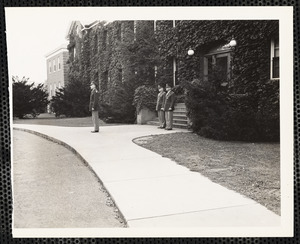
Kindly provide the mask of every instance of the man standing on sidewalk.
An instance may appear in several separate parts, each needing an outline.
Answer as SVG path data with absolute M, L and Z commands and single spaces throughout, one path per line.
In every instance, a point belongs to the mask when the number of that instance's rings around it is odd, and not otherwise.
M 175 101 L 175 93 L 171 90 L 171 86 L 168 84 L 166 84 L 166 89 L 167 93 L 165 98 L 164 107 L 166 123 L 166 130 L 172 130 L 173 124 L 173 113 Z
M 96 83 L 94 82 L 92 82 L 90 86 L 91 88 L 90 102 L 89 107 L 89 111 L 93 112 L 92 113 L 92 119 L 94 127 L 94 130 L 90 132 L 95 133 L 99 132 L 99 116 L 98 112 L 99 108 L 99 92 L 96 86 Z
M 166 124 L 165 119 L 165 111 L 164 113 L 163 108 L 166 92 L 165 94 L 164 88 L 160 85 L 158 85 L 159 94 L 158 95 L 157 99 L 156 110 L 158 113 L 159 123 L 159 127 L 157 128 L 165 128 Z

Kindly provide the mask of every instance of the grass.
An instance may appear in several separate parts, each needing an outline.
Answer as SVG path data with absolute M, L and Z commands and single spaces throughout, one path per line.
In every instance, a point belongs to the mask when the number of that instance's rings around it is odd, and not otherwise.
M 193 171 L 198 172 L 207 177 L 214 182 L 219 184 L 229 189 L 233 190 L 258 202 L 277 214 L 280 215 L 280 147 L 279 143 L 255 143 L 233 142 L 219 141 L 207 139 L 199 136 L 193 133 L 175 133 L 173 134 L 160 135 L 143 138 L 146 140 L 136 140 L 135 142 L 140 145 L 163 156 L 171 159 Z
M 63 117 L 57 118 L 53 114 L 49 114 L 45 113 L 46 114 L 41 114 L 36 118 L 30 118 L 30 117 L 22 119 L 14 119 L 13 122 L 15 124 L 28 124 L 47 125 L 57 126 L 70 127 L 92 127 L 93 125 L 91 117 L 73 118 L 67 118 Z M 100 121 L 100 126 L 104 126 L 115 125 L 117 124 L 108 124 L 101 120 Z

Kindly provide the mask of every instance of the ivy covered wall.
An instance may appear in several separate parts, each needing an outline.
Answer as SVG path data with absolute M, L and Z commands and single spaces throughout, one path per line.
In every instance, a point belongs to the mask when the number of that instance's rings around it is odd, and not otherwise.
M 267 131 L 267 125 L 271 123 L 278 129 L 279 125 L 279 79 L 275 80 L 270 79 L 270 46 L 271 38 L 278 37 L 279 31 L 278 21 L 273 20 L 241 21 L 234 20 L 186 21 L 115 21 L 110 23 L 100 22 L 96 25 L 83 31 L 81 36 L 75 31 L 71 34 L 69 47 L 70 55 L 70 77 L 81 79 L 83 83 L 89 84 L 92 80 L 98 82 L 101 94 L 100 98 L 103 110 L 101 114 L 105 117 L 113 117 L 120 121 L 135 122 L 135 108 L 133 104 L 134 91 L 138 86 L 146 85 L 154 88 L 158 84 L 173 83 L 175 74 L 175 82 L 182 87 L 196 79 L 204 81 L 204 55 L 214 47 L 227 44 L 234 38 L 238 44 L 230 52 L 231 74 L 228 83 L 224 86 L 227 94 L 239 96 L 244 94 L 248 99 L 244 99 L 247 104 L 246 108 L 251 110 L 254 116 L 264 118 L 265 126 L 259 128 Z M 186 55 L 189 49 L 195 50 L 193 56 Z M 73 50 L 75 46 L 76 54 L 74 59 Z

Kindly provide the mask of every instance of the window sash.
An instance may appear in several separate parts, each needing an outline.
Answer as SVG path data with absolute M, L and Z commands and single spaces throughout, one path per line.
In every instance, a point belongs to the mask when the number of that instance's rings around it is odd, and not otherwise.
M 278 79 L 280 78 L 279 74 L 280 75 L 279 71 L 280 69 L 280 63 L 279 58 L 280 54 L 279 49 L 279 40 L 277 37 L 276 39 L 272 39 L 271 42 L 270 60 L 270 78 L 273 79 Z
M 217 61 L 218 59 L 226 57 L 227 59 L 226 79 L 226 80 L 230 79 L 231 75 L 231 66 L 230 61 L 231 57 L 230 52 L 223 52 L 218 54 L 216 53 L 204 55 L 204 68 L 203 70 L 204 80 L 207 81 L 210 74 L 212 74 L 214 66 L 217 65 Z

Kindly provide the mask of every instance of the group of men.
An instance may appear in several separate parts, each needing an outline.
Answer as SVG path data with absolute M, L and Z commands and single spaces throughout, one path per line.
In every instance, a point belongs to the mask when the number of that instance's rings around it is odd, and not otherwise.
M 159 93 L 157 98 L 156 111 L 158 112 L 159 124 L 159 128 L 168 130 L 172 130 L 173 124 L 173 115 L 175 100 L 175 94 L 172 90 L 171 86 L 168 84 L 166 84 L 166 93 L 164 90 L 163 86 L 159 85 L 158 86 Z
M 167 84 L 166 87 L 166 93 L 164 90 L 163 86 L 159 85 L 158 86 L 159 93 L 158 95 L 156 109 L 158 112 L 159 122 L 160 124 L 158 128 L 163 128 L 167 130 L 172 130 L 173 124 L 173 114 L 175 99 L 175 95 L 171 88 L 171 86 Z M 92 82 L 90 86 L 91 90 L 90 98 L 89 109 L 92 113 L 92 119 L 94 127 L 93 131 L 90 132 L 95 133 L 99 132 L 99 92 L 94 82 Z

